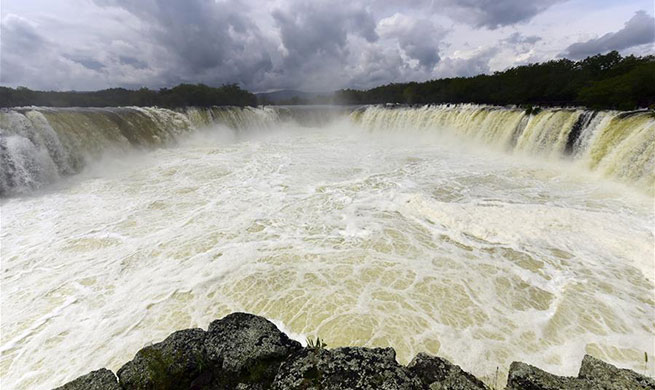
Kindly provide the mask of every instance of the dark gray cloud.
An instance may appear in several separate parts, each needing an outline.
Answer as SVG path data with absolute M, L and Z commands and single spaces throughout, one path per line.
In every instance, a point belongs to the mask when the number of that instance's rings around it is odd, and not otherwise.
M 16 15 L 8 15 L 3 21 L 0 27 L 1 34 L 0 38 L 4 54 L 13 53 L 22 54 L 40 50 L 47 45 L 47 41 L 44 37 L 40 35 L 36 27 L 28 21 Z
M 81 34 L 78 26 L 52 18 L 37 23 L 13 14 L 8 14 L 2 20 L 1 45 L 0 84 L 14 86 L 21 85 L 38 89 L 69 89 L 86 90 L 104 88 L 115 86 L 132 86 L 153 85 L 160 81 L 156 71 L 148 68 L 136 69 L 120 62 L 120 56 L 130 56 L 139 61 L 138 57 L 146 55 L 151 51 L 137 40 L 123 24 L 135 23 L 124 14 L 102 13 L 108 19 L 103 21 L 106 25 L 111 18 L 122 30 L 110 29 L 109 34 L 101 30 L 86 30 Z M 69 32 L 72 37 L 66 36 Z
M 351 6 L 348 2 L 320 3 L 307 3 L 300 1 L 289 4 L 285 9 L 276 9 L 272 14 L 275 25 L 280 35 L 282 50 L 280 64 L 271 75 L 283 79 L 288 83 L 300 86 L 304 84 L 322 84 L 313 82 L 309 79 L 344 78 L 341 74 L 351 59 L 353 45 L 352 40 L 360 40 L 366 43 L 376 42 L 379 38 L 375 30 L 376 23 L 371 14 L 361 8 Z
M 399 47 L 407 57 L 418 61 L 419 65 L 430 71 L 440 60 L 439 49 L 439 44 L 448 31 L 437 26 L 430 20 L 423 18 L 414 19 L 400 14 L 396 14 L 391 17 L 384 20 L 380 23 L 380 30 L 383 35 L 390 39 L 396 39 Z
M 47 44 L 44 38 L 39 35 L 35 27 L 25 20 L 15 15 L 10 15 L 4 19 L 0 27 L 0 40 L 2 52 L 0 56 L 0 81 L 5 83 L 9 81 L 13 78 L 22 79 L 26 73 L 29 73 L 29 68 L 19 66 L 20 59 L 35 51 L 41 51 Z
M 503 42 L 516 45 L 525 45 L 523 44 L 532 45 L 537 42 L 542 40 L 542 38 L 534 35 L 530 36 L 525 36 L 518 32 L 515 32 L 506 38 L 502 40 Z
M 124 65 L 128 65 L 136 69 L 144 69 L 148 68 L 148 64 L 144 61 L 142 61 L 134 57 L 124 55 L 120 55 L 118 58 L 120 63 Z
M 538 1 L 530 0 L 442 0 L 445 6 L 452 9 L 454 16 L 471 24 L 477 27 L 486 27 L 492 29 L 528 21 L 551 6 L 565 0 L 542 0 Z
M 549 59 L 550 53 L 561 51 L 561 46 L 555 47 L 543 28 L 554 23 L 552 18 L 536 27 L 525 23 L 562 0 L 370 0 L 269 0 L 70 0 L 64 3 L 45 0 L 6 0 L 3 4 L 0 83 L 13 86 L 21 85 L 41 89 L 94 89 L 118 86 L 158 88 L 184 82 L 213 84 L 236 83 L 254 91 L 286 88 L 312 90 L 328 90 L 347 87 L 368 88 L 392 82 L 419 81 L 446 76 L 468 76 L 530 61 Z M 604 50 L 606 46 L 627 46 L 626 41 L 639 42 L 636 31 L 644 30 L 644 18 L 653 18 L 641 13 L 628 23 L 624 30 L 593 40 L 596 46 L 585 51 Z M 571 46 L 572 53 L 582 52 L 581 47 Z
M 631 19 L 626 22 L 623 28 L 615 32 L 606 34 L 600 37 L 583 42 L 574 43 L 565 49 L 561 56 L 573 59 L 580 59 L 588 56 L 615 50 L 621 51 L 638 45 L 651 44 L 655 41 L 655 19 L 642 10 L 637 12 Z
M 557 3 L 561 3 L 568 0 L 416 0 L 411 2 L 412 6 L 420 9 L 426 13 L 447 15 L 457 22 L 463 22 L 476 27 L 482 27 L 493 29 L 530 21 L 534 17 Z M 380 8 L 392 10 L 401 10 L 408 8 L 408 2 L 404 0 L 377 0 L 376 3 Z
M 140 1 L 119 0 L 95 0 L 98 5 L 122 8 L 144 21 L 146 34 L 143 39 L 150 39 L 170 56 L 165 59 L 172 64 L 161 74 L 165 83 L 173 83 L 191 81 L 213 83 L 238 82 L 245 84 L 259 78 L 272 67 L 269 51 L 270 43 L 248 16 L 248 6 L 237 1 L 194 0 L 190 1 L 149 0 Z
M 306 3 L 302 1 L 287 1 L 269 11 L 270 23 L 263 31 L 255 20 L 262 5 L 236 1 L 195 0 L 182 2 L 166 0 L 151 0 L 136 2 L 125 0 L 94 0 L 103 7 L 119 7 L 138 17 L 145 24 L 144 39 L 149 39 L 167 55 L 165 59 L 170 65 L 161 71 L 160 77 L 164 84 L 174 84 L 180 82 L 202 82 L 214 85 L 236 82 L 249 89 L 262 90 L 273 88 L 324 88 L 337 82 L 341 86 L 349 81 L 346 71 L 353 57 L 354 39 L 369 43 L 377 42 L 376 21 L 365 8 L 348 1 Z M 154 64 L 156 60 L 138 59 L 143 63 Z
M 467 77 L 482 74 L 487 74 L 491 72 L 489 62 L 499 51 L 500 47 L 491 47 L 479 51 L 470 57 L 464 58 L 447 58 L 443 60 L 439 66 L 439 77 L 451 77 L 462 76 Z
M 52 46 L 48 39 L 40 34 L 36 26 L 27 20 L 15 15 L 9 15 L 3 19 L 0 31 L 2 55 L 0 57 L 0 82 L 5 83 L 9 83 L 15 80 L 19 80 L 21 85 L 29 85 L 28 81 L 44 77 L 41 67 L 42 63 L 55 59 L 50 50 Z M 52 70 L 56 70 L 56 65 Z
M 67 55 L 63 57 L 70 59 L 70 60 L 79 64 L 90 70 L 99 71 L 106 68 L 104 64 L 92 58 L 84 57 L 78 57 Z

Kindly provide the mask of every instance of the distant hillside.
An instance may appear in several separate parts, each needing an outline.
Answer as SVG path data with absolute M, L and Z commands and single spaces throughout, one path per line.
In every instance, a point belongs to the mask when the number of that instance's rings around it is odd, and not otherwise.
M 493 74 L 430 80 L 422 82 L 394 83 L 366 90 L 345 89 L 333 92 L 309 92 L 297 90 L 282 90 L 253 94 L 234 84 L 212 87 L 201 84 L 181 84 L 173 88 L 128 90 L 123 88 L 115 88 L 99 91 L 78 92 L 36 91 L 21 87 L 15 89 L 0 86 L 0 107 L 25 106 L 29 105 L 67 107 L 74 106 L 153 106 L 168 107 L 233 105 L 238 106 L 263 104 L 294 105 L 330 104 L 351 105 L 393 103 L 418 104 L 469 103 L 501 105 L 548 106 L 583 106 L 595 109 L 608 109 L 631 110 L 638 108 L 655 107 L 655 55 L 622 57 L 618 52 L 614 51 L 605 54 L 592 56 L 576 62 L 566 59 L 560 59 L 510 68 Z
M 640 57 L 631 56 L 623 57 L 615 50 L 604 55 L 596 55 L 576 62 L 566 59 L 561 59 L 511 68 L 491 75 L 483 75 L 432 80 L 420 83 L 415 82 L 391 84 L 363 91 L 347 89 L 335 92 L 334 101 L 343 104 L 369 104 L 392 103 L 420 104 L 469 103 L 500 105 L 584 106 L 596 109 L 610 109 L 631 110 L 636 108 L 655 107 L 655 56 L 651 55 Z
M 261 104 L 292 104 L 315 103 L 328 103 L 334 93 L 332 92 L 308 92 L 296 90 L 279 90 L 270 92 L 256 93 L 258 100 Z
M 257 105 L 256 96 L 234 84 L 230 84 L 219 87 L 211 87 L 201 84 L 194 85 L 188 84 L 181 84 L 172 88 L 163 88 L 157 91 L 144 88 L 137 90 L 130 90 L 122 88 L 115 88 L 98 91 L 68 91 L 64 92 L 52 91 L 35 91 L 22 87 L 14 89 L 0 86 L 0 107 L 9 107 L 34 105 L 38 106 L 71 107 L 142 106 L 180 107 L 193 106 L 205 107 L 230 105 L 235 106 Z

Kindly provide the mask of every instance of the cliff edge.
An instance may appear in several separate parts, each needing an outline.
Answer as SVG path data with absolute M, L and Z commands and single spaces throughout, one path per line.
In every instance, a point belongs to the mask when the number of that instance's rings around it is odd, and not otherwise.
M 208 330 L 188 329 L 175 332 L 161 342 L 141 349 L 132 360 L 119 369 L 116 374 L 104 368 L 82 376 L 55 390 L 237 390 L 364 389 L 478 390 L 491 389 L 480 380 L 445 359 L 420 353 L 405 367 L 397 362 L 393 348 L 345 347 L 326 350 L 321 343 L 305 347 L 291 339 L 266 318 L 244 313 L 233 313 L 210 324 Z M 511 363 L 506 390 L 655 390 L 655 380 L 626 369 L 620 369 L 586 354 L 577 377 L 563 377 L 550 374 L 540 369 L 521 362 Z

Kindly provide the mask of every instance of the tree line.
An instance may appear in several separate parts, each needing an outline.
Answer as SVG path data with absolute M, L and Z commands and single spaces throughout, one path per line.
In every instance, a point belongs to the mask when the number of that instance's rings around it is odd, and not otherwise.
M 244 106 L 257 104 L 256 96 L 234 84 L 230 84 L 219 87 L 212 87 L 202 84 L 181 84 L 175 87 L 156 90 L 145 88 L 130 90 L 122 88 L 114 88 L 97 91 L 87 92 L 69 91 L 65 92 L 51 91 L 37 91 L 22 87 L 14 88 L 0 87 L 0 107 L 28 106 L 79 107 L 134 106 L 156 106 L 172 108 L 176 107 L 195 106 L 203 107 L 227 105 Z
M 597 109 L 614 109 L 629 110 L 640 107 L 655 107 L 655 56 L 651 55 L 640 57 L 632 56 L 622 57 L 616 50 L 603 55 L 595 55 L 579 61 L 563 59 L 515 67 L 488 75 L 439 79 L 420 83 L 414 82 L 390 84 L 363 91 L 350 89 L 340 90 L 335 93 L 335 100 L 343 104 L 369 104 L 392 103 L 419 104 L 442 103 L 471 103 L 499 105 L 581 106 Z
M 515 67 L 489 75 L 438 79 L 424 82 L 394 83 L 367 90 L 346 89 L 337 91 L 332 95 L 319 96 L 309 99 L 296 98 L 286 104 L 369 104 L 392 103 L 418 104 L 471 103 L 498 105 L 557 106 L 584 106 L 595 109 L 613 109 L 628 110 L 640 107 L 655 107 L 655 55 L 622 57 L 616 50 L 605 54 L 592 56 L 579 61 L 563 59 Z M 0 87 L 0 107 L 23 106 L 33 105 L 62 107 L 75 106 L 85 107 L 96 106 L 155 106 L 168 107 L 229 105 L 242 106 L 259 104 L 256 96 L 233 83 L 216 88 L 201 84 L 181 84 L 175 87 L 152 90 L 145 88 L 134 90 L 115 88 L 90 92 L 76 92 L 36 91 L 22 87 L 14 88 Z

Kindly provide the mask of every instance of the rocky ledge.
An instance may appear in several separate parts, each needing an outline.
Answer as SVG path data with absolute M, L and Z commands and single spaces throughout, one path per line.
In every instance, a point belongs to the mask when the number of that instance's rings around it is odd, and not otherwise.
M 190 329 L 175 332 L 161 342 L 141 349 L 132 360 L 118 370 L 117 375 L 104 368 L 82 376 L 58 388 L 64 390 L 217 390 L 230 389 L 249 390 L 272 389 L 276 390 L 299 389 L 379 389 L 471 390 L 490 389 L 483 382 L 445 359 L 419 353 L 408 366 L 397 364 L 393 348 L 371 348 L 349 347 L 326 349 L 321 345 L 306 347 L 291 339 L 265 318 L 245 313 L 234 313 L 211 323 L 208 330 Z M 626 369 L 620 369 L 587 355 L 584 359 L 577 377 L 560 377 L 521 362 L 513 362 L 510 368 L 506 390 L 552 390 L 561 389 L 584 390 L 630 390 L 655 389 L 655 380 Z

